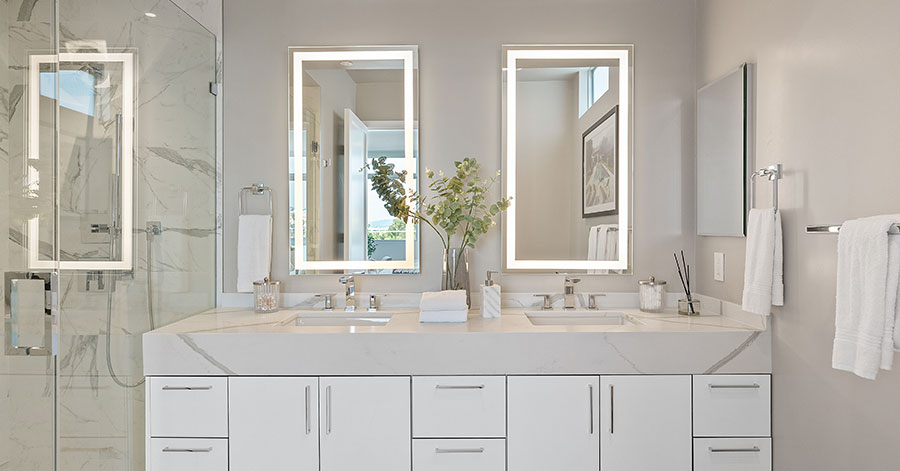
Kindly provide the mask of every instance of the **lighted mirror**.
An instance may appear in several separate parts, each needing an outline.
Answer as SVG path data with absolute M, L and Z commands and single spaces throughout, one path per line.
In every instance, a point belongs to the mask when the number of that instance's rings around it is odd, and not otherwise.
M 56 215 L 59 223 L 79 228 L 74 236 L 59 239 L 58 259 L 40 244 L 53 240 L 57 221 L 38 214 L 28 220 L 29 269 L 98 270 L 131 270 L 133 266 L 133 151 L 135 120 L 135 57 L 133 52 L 87 52 L 52 55 L 31 55 L 28 79 L 28 131 L 27 174 L 29 191 L 41 193 L 41 183 L 57 181 L 59 207 Z M 42 141 L 47 139 L 45 122 L 58 120 L 58 161 L 55 169 L 53 156 L 41 151 Z M 39 178 L 55 173 L 56 179 Z
M 398 274 L 417 273 L 419 266 L 418 230 L 416 226 L 390 216 L 371 184 L 371 172 L 366 164 L 382 156 L 399 171 L 407 170 L 407 191 L 417 190 L 418 150 L 417 46 L 387 46 L 382 47 L 290 47 L 289 205 L 291 270 L 293 274 L 361 273 L 370 274 Z
M 617 45 L 561 46 L 504 46 L 502 50 L 504 193 L 513 200 L 505 214 L 503 244 L 503 266 L 506 271 L 564 272 L 588 274 L 621 274 L 629 272 L 631 249 L 631 129 L 632 47 Z

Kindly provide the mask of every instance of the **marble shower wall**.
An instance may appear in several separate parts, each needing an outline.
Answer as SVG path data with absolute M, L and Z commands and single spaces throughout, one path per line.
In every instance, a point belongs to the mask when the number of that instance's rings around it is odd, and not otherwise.
M 104 274 L 104 290 L 87 290 L 85 273 L 63 271 L 60 278 L 61 322 L 56 388 L 59 470 L 144 469 L 144 388 L 122 388 L 109 373 L 108 355 L 120 381 L 133 385 L 142 379 L 140 335 L 150 329 L 149 305 L 152 300 L 155 326 L 163 325 L 215 306 L 217 220 L 216 216 L 217 156 L 216 98 L 209 93 L 209 83 L 217 80 L 217 38 L 170 1 L 57 0 L 59 52 L 134 52 L 136 59 L 134 226 L 125 233 L 134 239 L 135 271 L 128 274 Z M 52 457 L 53 365 L 39 359 L 10 358 L 0 354 L 0 470 L 49 469 Z M 19 98 L 25 89 L 25 64 L 36 43 L 52 51 L 52 1 L 0 0 L 0 105 L 0 171 L 0 198 L 15 190 L 5 175 L 24 164 L 26 103 Z M 64 179 L 59 196 L 63 213 L 59 237 L 68 243 L 84 240 L 87 206 L 78 193 L 87 187 L 99 194 L 109 190 L 108 172 L 96 170 L 96 161 L 108 163 L 115 138 L 115 113 L 75 119 L 67 109 L 60 117 L 60 175 Z M 16 204 L 34 202 L 7 198 L 0 206 L 0 231 L 10 234 L 0 240 L 0 271 L 24 268 L 23 233 Z M 160 221 L 163 233 L 149 240 L 145 230 L 148 221 Z M 91 252 L 92 246 L 76 243 L 74 252 Z M 207 2 L 219 7 L 204 10 L 221 13 L 221 2 Z M 148 290 L 148 262 L 153 288 Z M 152 260 L 148 260 L 148 243 L 152 249 Z M 48 243 L 41 250 L 53 253 Z M 155 19 L 143 15 L 152 10 Z M 201 9 L 204 2 L 191 2 Z

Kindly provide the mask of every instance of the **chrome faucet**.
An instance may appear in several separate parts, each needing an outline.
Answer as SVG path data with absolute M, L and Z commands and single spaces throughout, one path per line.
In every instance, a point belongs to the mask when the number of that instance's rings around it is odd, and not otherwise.
M 567 275 L 565 277 L 564 292 L 564 296 L 565 300 L 564 307 L 565 310 L 574 310 L 576 301 L 574 285 L 582 280 L 576 278 L 572 278 Z
M 345 306 L 346 304 L 345 311 L 351 312 L 356 310 L 355 289 L 355 278 L 352 276 L 344 276 L 339 279 L 341 284 L 345 285 L 345 300 L 346 298 Z

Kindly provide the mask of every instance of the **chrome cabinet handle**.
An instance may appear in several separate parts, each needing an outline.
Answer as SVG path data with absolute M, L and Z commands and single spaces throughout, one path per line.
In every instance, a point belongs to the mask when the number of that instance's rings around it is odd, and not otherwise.
M 709 384 L 709 389 L 759 389 L 760 385 L 757 383 L 753 383 L 751 384 L 737 384 L 733 385 L 721 384 Z
M 469 453 L 484 453 L 485 449 L 482 447 L 477 448 L 435 448 L 435 453 L 440 454 L 446 454 Z
M 173 391 L 178 390 L 183 391 L 206 390 L 211 390 L 213 386 L 163 386 L 161 390 L 168 391 Z
M 589 393 L 589 431 L 590 435 L 594 435 L 594 428 L 593 415 L 594 411 L 593 402 L 593 385 L 589 383 L 588 387 Z
M 306 433 L 308 436 L 311 432 L 310 404 L 310 387 L 308 384 L 305 388 L 305 411 L 306 429 Z
M 609 388 L 610 392 L 610 434 L 614 434 L 614 385 L 610 384 Z
M 175 448 L 165 447 L 161 452 L 185 453 L 207 453 L 212 451 L 213 447 L 201 448 Z
M 332 406 L 331 395 L 331 386 L 327 386 L 326 389 L 326 434 L 330 434 L 332 429 L 332 417 L 331 410 Z
M 709 447 L 709 451 L 712 453 L 742 453 L 749 452 L 754 453 L 762 451 L 758 446 L 754 446 L 751 448 L 717 448 Z
M 476 385 L 441 385 L 439 384 L 435 386 L 435 389 L 456 390 L 476 389 L 479 390 L 486 388 L 484 384 Z

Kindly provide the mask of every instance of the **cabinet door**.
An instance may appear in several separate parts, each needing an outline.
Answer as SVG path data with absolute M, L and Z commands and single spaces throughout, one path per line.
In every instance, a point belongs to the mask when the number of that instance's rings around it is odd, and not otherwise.
M 263 469 L 270 471 L 319 471 L 318 400 L 318 379 L 303 377 L 230 377 L 229 382 L 229 419 L 230 471 L 251 471 Z
M 668 471 L 690 471 L 692 467 L 691 376 L 602 376 L 600 390 L 601 470 L 647 470 L 664 469 Z
M 402 471 L 411 469 L 411 420 L 410 377 L 321 377 L 320 382 L 320 409 L 321 471 L 365 470 L 370 471 Z
M 600 465 L 599 426 L 599 376 L 510 376 L 507 383 L 508 399 L 508 471 L 540 471 L 555 470 L 578 471 L 597 471 Z

